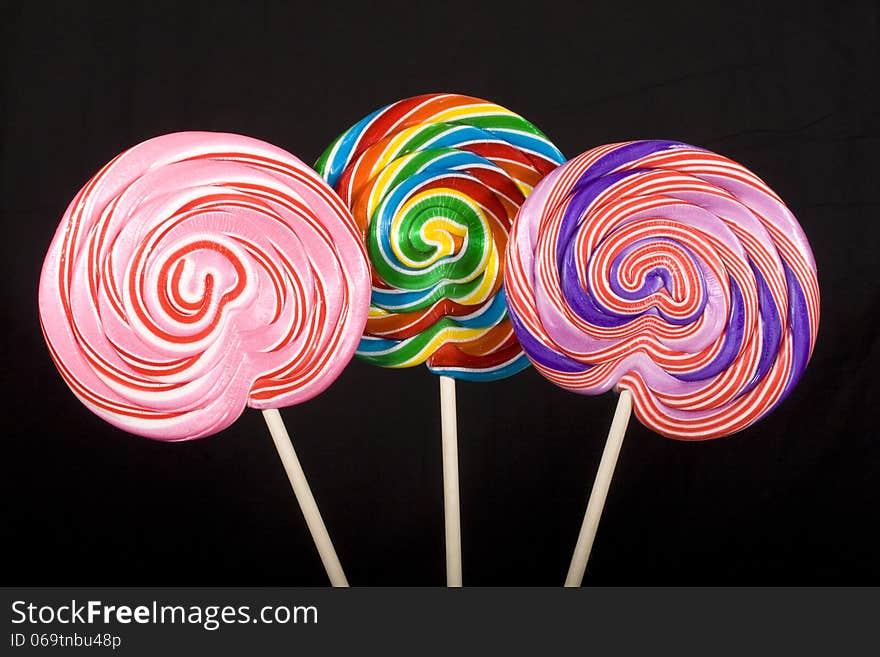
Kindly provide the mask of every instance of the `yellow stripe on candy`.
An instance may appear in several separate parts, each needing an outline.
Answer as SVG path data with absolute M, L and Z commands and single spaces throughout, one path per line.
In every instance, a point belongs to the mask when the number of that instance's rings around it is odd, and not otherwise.
M 532 191 L 533 187 L 530 185 L 526 184 L 515 178 L 511 178 L 525 198 L 526 196 L 527 198 Z
M 426 260 L 416 261 L 408 257 L 403 251 L 400 244 L 401 230 L 400 226 L 403 220 L 418 203 L 439 197 L 454 197 L 467 204 L 479 213 L 488 231 L 488 224 L 482 211 L 475 207 L 466 196 L 457 191 L 450 188 L 433 188 L 413 195 L 401 206 L 400 210 L 393 219 L 391 229 L 391 243 L 392 251 L 399 260 L 406 265 L 413 268 L 425 268 L 432 265 L 444 257 L 455 255 L 455 244 L 451 234 L 464 239 L 467 235 L 467 227 L 447 217 L 438 216 L 426 222 L 425 228 L 422 232 L 422 238 L 437 247 L 435 254 Z
M 409 359 L 400 363 L 389 366 L 395 368 L 403 368 L 418 365 L 425 361 L 437 350 L 445 343 L 460 343 L 469 342 L 480 337 L 490 329 L 480 328 L 452 327 L 446 327 L 437 333 L 422 349 Z
M 389 188 L 390 181 L 394 178 L 401 168 L 407 164 L 409 158 L 404 157 L 393 161 L 384 168 L 377 177 L 372 186 L 367 205 L 367 217 L 373 218 L 376 209 L 381 202 L 384 194 Z
M 472 116 L 501 115 L 512 116 L 516 116 L 515 114 L 491 103 L 474 103 L 476 104 L 462 106 L 448 109 L 438 113 L 432 117 L 432 120 L 438 122 L 451 122 L 455 120 Z
M 390 138 L 382 152 L 372 168 L 371 174 L 386 167 L 394 160 L 398 158 L 413 135 L 427 127 L 423 125 L 418 125 L 406 129 L 402 131 Z
M 477 305 L 484 302 L 491 297 L 496 280 L 500 269 L 500 258 L 494 241 L 489 240 L 490 250 L 483 274 L 483 279 L 480 285 L 472 291 L 472 293 L 456 300 L 460 303 L 466 305 Z
M 443 216 L 430 219 L 421 226 L 421 237 L 425 242 L 435 246 L 436 250 L 433 256 L 422 262 L 426 266 L 430 266 L 442 258 L 455 255 L 456 249 L 456 241 L 453 237 L 458 237 L 462 242 L 467 236 L 467 227 Z
M 368 313 L 368 319 L 375 319 L 389 316 L 389 315 L 393 314 L 379 307 L 375 306 L 371 304 Z

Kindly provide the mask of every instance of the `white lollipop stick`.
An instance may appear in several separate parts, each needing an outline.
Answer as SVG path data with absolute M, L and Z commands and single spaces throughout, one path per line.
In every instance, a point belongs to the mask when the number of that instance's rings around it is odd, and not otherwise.
M 626 389 L 621 392 L 594 482 L 583 521 L 565 582 L 565 587 L 577 587 L 581 586 L 585 571 L 609 489 L 612 478 L 632 409 L 632 393 Z
M 458 463 L 456 403 L 455 392 L 455 379 L 440 375 L 441 427 L 444 497 L 447 587 L 462 587 L 462 563 Z
M 266 409 L 262 412 L 277 450 L 314 542 L 331 583 L 335 587 L 348 587 L 349 585 L 302 468 L 298 459 L 283 421 L 277 409 Z

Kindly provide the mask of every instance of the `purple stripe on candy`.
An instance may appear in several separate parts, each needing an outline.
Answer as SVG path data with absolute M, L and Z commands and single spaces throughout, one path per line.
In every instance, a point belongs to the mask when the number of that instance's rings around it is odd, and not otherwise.
M 685 143 L 667 140 L 645 140 L 618 147 L 600 158 L 587 169 L 571 190 L 571 201 L 561 223 L 556 252 L 557 261 L 561 261 L 564 249 L 570 240 L 588 206 L 603 192 L 615 183 L 628 177 L 648 170 L 635 168 L 619 172 L 614 171 L 636 160 L 660 151 L 685 148 L 699 150 L 703 150 Z
M 564 256 L 561 278 L 561 288 L 567 303 L 579 317 L 597 326 L 608 328 L 622 326 L 641 314 L 650 314 L 659 316 L 669 323 L 683 326 L 695 321 L 703 311 L 708 300 L 703 270 L 699 268 L 701 300 L 698 307 L 694 313 L 684 318 L 672 317 L 655 306 L 649 308 L 639 313 L 619 313 L 599 305 L 593 298 L 589 290 L 583 288 L 577 272 L 575 251 L 573 241 Z M 665 242 L 675 244 L 682 249 L 696 262 L 696 257 L 690 249 L 672 240 L 660 238 L 645 238 L 627 246 L 612 263 L 609 282 L 612 291 L 621 298 L 629 300 L 639 300 L 664 288 L 671 292 L 673 285 L 670 271 L 665 267 L 658 266 L 650 271 L 642 287 L 633 292 L 624 289 L 619 283 L 620 261 L 635 248 L 645 243 Z
M 597 197 L 614 184 L 628 177 L 642 173 L 638 170 L 625 171 L 607 175 L 601 178 L 597 178 L 588 175 L 589 169 L 574 188 L 570 196 L 570 200 L 562 220 L 556 244 L 556 262 L 563 262 L 564 253 L 574 239 L 574 235 L 584 216 L 588 207 L 594 202 Z
M 792 364 L 791 373 L 781 396 L 777 404 L 782 402 L 790 393 L 801 377 L 808 363 L 810 357 L 812 337 L 806 296 L 795 274 L 787 264 L 783 262 L 789 295 L 789 311 L 788 315 L 789 331 L 792 338 Z
M 770 370 L 777 358 L 782 335 L 782 326 L 781 319 L 777 311 L 769 285 L 757 266 L 749 259 L 748 261 L 756 280 L 759 299 L 759 313 L 761 320 L 762 342 L 762 349 L 757 368 L 753 376 L 743 389 L 740 394 L 745 394 L 759 384 Z
M 698 262 L 697 257 L 689 248 L 673 240 L 665 238 L 646 238 L 635 242 L 625 247 L 611 265 L 610 286 L 613 292 L 619 297 L 630 300 L 638 300 L 665 288 L 671 295 L 673 287 L 672 274 L 666 266 L 658 266 L 650 270 L 642 287 L 633 293 L 624 289 L 619 283 L 619 275 L 620 263 L 631 251 L 645 243 L 652 244 L 659 242 L 673 244 L 686 252 L 692 261 Z M 669 323 L 675 325 L 686 325 L 696 320 L 702 312 L 707 302 L 706 284 L 702 269 L 697 267 L 700 279 L 699 283 L 701 298 L 698 307 L 694 313 L 684 318 L 674 318 L 663 312 L 660 308 L 656 308 L 656 313 Z
M 610 371 L 599 381 L 556 381 L 561 386 L 588 395 L 607 390 L 626 373 L 640 376 L 656 404 L 650 413 L 639 396 L 633 401 L 647 425 L 668 436 L 690 440 L 724 436 L 767 414 L 788 396 L 805 371 L 814 343 L 809 312 L 810 286 L 815 284 L 815 271 L 805 271 L 806 283 L 796 277 L 793 269 L 802 265 L 815 270 L 808 243 L 794 217 L 778 198 L 732 162 L 727 164 L 705 150 L 679 142 L 654 140 L 606 147 L 575 182 L 570 176 L 598 151 L 591 151 L 563 166 L 539 184 L 520 212 L 521 231 L 514 239 L 526 276 L 523 281 L 537 297 L 520 309 L 536 322 L 544 322 L 549 339 L 531 335 L 512 310 L 510 314 L 515 332 L 529 356 L 541 369 L 571 376 L 586 372 L 595 375 L 600 364 Z M 620 224 L 647 228 L 614 245 L 621 251 L 603 262 L 606 270 L 597 269 L 596 254 L 576 252 L 577 238 L 597 213 L 604 212 L 597 199 L 648 200 L 646 194 L 633 191 L 647 175 L 656 175 L 658 181 L 697 176 L 718 190 L 698 188 L 652 194 L 658 203 L 619 217 Z M 663 341 L 683 359 L 709 348 L 718 351 L 696 371 L 673 372 L 651 359 L 650 351 L 633 342 L 626 356 L 599 363 L 598 352 L 612 345 L 626 346 L 630 338 L 604 339 L 599 328 L 619 330 L 644 315 L 662 318 L 667 326 L 691 326 L 692 332 Z M 661 217 L 680 224 L 684 230 L 704 235 L 750 267 L 742 286 L 726 273 L 717 276 L 709 264 L 658 225 L 650 224 Z M 739 233 L 749 232 L 760 245 L 755 252 L 772 252 L 776 236 L 767 223 L 783 231 L 801 253 L 792 254 L 793 261 L 781 263 L 787 286 L 787 317 L 783 316 L 773 298 L 777 290 L 768 284 L 780 265 L 772 263 L 763 271 L 750 259 L 752 242 Z M 669 317 L 651 295 L 672 295 L 678 267 L 696 268 L 688 271 L 689 295 L 700 307 L 685 319 Z M 640 275 L 631 291 L 622 287 L 623 261 L 634 253 L 644 254 Z M 549 238 L 554 261 L 539 264 L 554 267 L 552 280 L 538 279 L 536 245 Z M 734 367 L 742 367 L 724 398 L 709 399 L 710 390 Z M 579 270 L 595 272 L 595 284 L 612 296 L 606 308 L 586 280 L 579 279 Z M 707 403 L 683 408 L 665 403 L 663 394 L 679 395 L 684 401 L 704 394 Z M 546 298 L 548 285 L 558 287 L 567 309 L 558 309 Z M 659 257 L 656 248 L 674 244 L 684 250 L 668 259 Z M 618 301 L 645 305 L 643 310 L 622 313 Z M 791 349 L 791 363 L 782 367 L 779 348 Z M 605 233 L 598 247 L 612 245 Z M 669 160 L 668 164 L 648 164 L 646 160 Z M 778 402 L 769 408 L 769 400 L 778 395 Z M 551 207 L 549 199 L 563 199 Z M 557 234 L 549 234 L 551 221 Z M 605 230 L 620 231 L 616 225 Z
M 605 175 L 637 160 L 660 151 L 685 148 L 690 149 L 703 150 L 685 143 L 668 140 L 643 140 L 620 146 L 598 159 L 585 173 L 591 180 Z
M 510 304 L 507 311 L 515 333 L 527 355 L 538 364 L 561 372 L 574 373 L 588 371 L 592 366 L 577 361 L 550 349 L 534 337 L 519 319 Z
M 624 248 L 618 256 L 612 260 L 609 277 L 609 286 L 616 296 L 628 300 L 635 301 L 658 292 L 664 288 L 671 292 L 672 285 L 671 274 L 667 268 L 659 266 L 653 268 L 647 272 L 643 284 L 636 291 L 631 291 L 623 287 L 620 282 L 620 272 L 621 262 L 633 249 L 637 245 L 633 244 Z M 657 239 L 652 242 L 666 241 Z
M 580 317 L 593 325 L 607 328 L 618 327 L 624 325 L 632 320 L 632 315 L 617 313 L 601 306 L 596 302 L 590 292 L 581 286 L 577 271 L 574 243 L 571 241 L 562 261 L 561 289 L 567 305 Z
M 731 296 L 731 308 L 721 349 L 715 359 L 699 370 L 687 373 L 673 373 L 674 377 L 682 381 L 693 382 L 717 376 L 730 366 L 736 358 L 741 348 L 743 339 L 745 319 L 744 300 L 741 289 L 734 279 L 729 277 Z

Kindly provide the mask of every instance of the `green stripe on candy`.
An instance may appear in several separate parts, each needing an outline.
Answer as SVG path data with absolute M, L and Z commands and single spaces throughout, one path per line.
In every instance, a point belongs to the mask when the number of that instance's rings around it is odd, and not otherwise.
M 540 137 L 546 140 L 546 135 L 530 122 L 519 116 L 502 114 L 497 114 L 488 116 L 468 117 L 463 123 L 488 130 L 513 130 L 532 134 Z
M 453 258 L 444 258 L 422 271 L 409 269 L 403 272 L 393 267 L 384 259 L 381 251 L 377 217 L 385 209 L 384 202 L 377 210 L 368 230 L 368 252 L 375 271 L 383 281 L 393 288 L 407 290 L 425 290 L 437 286 L 432 294 L 421 302 L 395 309 L 396 312 L 409 312 L 427 308 L 443 297 L 457 300 L 469 295 L 482 284 L 484 273 L 479 267 L 485 261 L 488 242 L 491 238 L 486 220 L 478 210 L 461 199 L 450 195 L 437 193 L 414 204 L 400 220 L 399 227 L 400 232 L 399 247 L 408 258 L 417 262 L 428 262 L 436 252 L 437 247 L 424 241 L 420 233 L 422 228 L 428 221 L 440 217 L 465 227 L 468 237 L 465 243 L 466 249 Z

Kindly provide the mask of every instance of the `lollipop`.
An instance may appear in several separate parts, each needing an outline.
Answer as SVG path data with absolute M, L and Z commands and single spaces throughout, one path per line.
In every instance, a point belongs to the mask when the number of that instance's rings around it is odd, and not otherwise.
M 341 195 L 364 234 L 373 270 L 373 288 L 369 321 L 357 353 L 360 358 L 385 367 L 407 367 L 425 362 L 433 372 L 467 380 L 491 380 L 510 375 L 528 366 L 508 321 L 502 286 L 503 254 L 511 221 L 532 187 L 564 160 L 559 152 L 535 126 L 507 109 L 480 99 L 450 94 L 429 94 L 400 101 L 370 114 L 337 138 L 317 162 L 316 168 Z
M 308 506 L 315 506 L 276 409 L 308 400 L 324 390 L 338 375 L 353 354 L 366 319 L 369 294 L 369 268 L 356 226 L 344 205 L 322 179 L 291 154 L 259 140 L 230 134 L 189 132 L 162 136 L 139 144 L 110 161 L 79 192 L 66 211 L 45 260 L 39 288 L 40 321 L 52 357 L 69 388 L 94 413 L 125 431 L 164 441 L 190 440 L 216 433 L 234 422 L 246 406 L 263 409 L 289 474 L 312 527 Z
M 753 173 L 725 157 L 689 145 L 667 141 L 642 141 L 600 146 L 577 157 L 547 176 L 523 206 L 512 229 L 505 272 L 510 314 L 523 348 L 540 373 L 556 384 L 580 394 L 599 394 L 613 387 L 622 393 L 567 582 L 579 585 L 632 404 L 642 423 L 664 436 L 686 440 L 709 439 L 741 431 L 771 411 L 790 393 L 805 369 L 815 344 L 819 318 L 819 295 L 815 264 L 805 235 L 781 199 Z
M 337 138 L 319 159 L 316 167 L 347 204 L 364 235 L 373 272 L 370 314 L 357 357 L 384 367 L 408 367 L 424 363 L 441 378 L 445 473 L 457 470 L 455 454 L 454 384 L 448 377 L 479 381 L 498 379 L 516 373 L 528 365 L 508 319 L 502 284 L 503 256 L 512 219 L 535 184 L 565 159 L 534 125 L 503 107 L 472 97 L 449 94 L 429 94 L 403 100 L 371 113 Z M 457 522 L 448 515 L 457 507 L 457 481 L 447 481 L 447 557 L 457 539 Z M 447 568 L 451 583 L 460 567 L 454 554 Z

